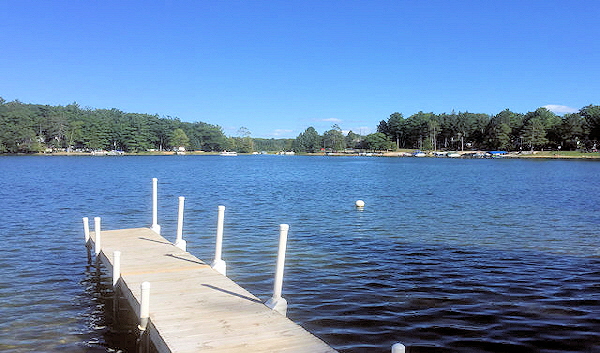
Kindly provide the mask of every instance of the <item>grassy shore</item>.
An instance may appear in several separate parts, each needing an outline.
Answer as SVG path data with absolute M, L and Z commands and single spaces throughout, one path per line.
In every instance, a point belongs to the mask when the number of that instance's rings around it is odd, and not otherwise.
M 552 158 L 575 159 L 600 159 L 600 152 L 590 152 L 568 151 L 535 151 L 532 153 L 530 152 L 525 154 L 523 153 L 520 154 L 514 153 L 510 155 L 511 157 L 524 158 Z

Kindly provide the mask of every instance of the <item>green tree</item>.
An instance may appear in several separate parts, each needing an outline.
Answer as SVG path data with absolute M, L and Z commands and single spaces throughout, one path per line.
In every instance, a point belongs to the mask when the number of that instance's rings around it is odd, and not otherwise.
M 404 144 L 405 126 L 405 119 L 401 113 L 396 112 L 391 114 L 387 122 L 387 126 L 388 134 L 386 134 L 390 139 L 396 143 L 396 148 L 400 148 Z
M 221 151 L 226 148 L 225 145 L 226 138 L 223 134 L 222 130 L 219 126 L 208 124 L 203 122 L 189 123 L 181 123 L 182 127 L 190 139 L 190 148 L 194 150 L 211 151 Z M 228 149 L 237 149 L 237 147 L 233 146 Z M 238 138 L 232 138 L 233 141 Z
M 292 149 L 296 152 L 301 153 L 314 153 L 320 150 L 322 146 L 322 139 L 313 126 L 307 128 L 304 132 L 299 134 L 292 145 Z
M 202 143 L 201 144 L 200 149 L 204 151 L 221 151 L 225 148 L 226 138 L 223 132 L 221 127 L 201 122 L 196 122 L 195 126 L 201 138 Z
M 580 111 L 581 116 L 585 119 L 589 130 L 589 139 L 597 143 L 600 139 L 600 106 L 596 105 L 590 105 L 583 107 Z
M 69 122 L 69 126 L 67 132 L 68 148 L 82 148 L 84 145 L 84 133 L 83 128 L 85 123 L 80 120 Z
M 287 151 L 296 150 L 293 146 L 295 139 L 278 139 L 270 138 L 272 139 L 257 138 L 253 138 L 254 147 L 256 151 L 268 151 L 272 152 Z
M 575 150 L 581 147 L 588 135 L 588 126 L 584 117 L 583 117 L 578 113 L 573 113 L 571 114 L 567 114 L 563 116 L 560 131 L 562 144 L 561 145 L 564 150 Z
M 487 148 L 494 150 L 503 150 L 512 148 L 513 140 L 511 124 L 513 121 L 513 117 L 514 113 L 510 112 L 510 110 L 506 109 L 491 118 L 485 129 L 484 144 Z
M 485 137 L 486 128 L 491 118 L 491 116 L 487 114 L 472 114 L 471 123 L 471 128 L 469 136 L 469 142 L 472 146 L 477 147 L 482 146 L 485 142 Z
M 407 147 L 421 149 L 425 148 L 425 141 L 429 134 L 429 123 L 435 114 L 431 113 L 425 113 L 421 111 L 417 113 L 410 116 L 406 121 Z
M 533 117 L 527 120 L 523 128 L 522 132 L 522 136 L 524 143 L 530 147 L 532 152 L 535 147 L 543 147 L 549 141 L 546 137 L 546 130 L 542 120 L 538 117 Z
M 389 140 L 388 136 L 381 132 L 378 132 L 367 135 L 364 140 L 366 149 L 376 151 L 381 151 L 388 150 L 394 148 L 394 143 Z
M 125 114 L 120 117 L 121 122 L 120 126 L 121 146 L 126 152 L 132 152 L 145 151 L 151 147 L 150 139 L 151 133 L 147 122 L 148 116 L 143 114 L 133 114 Z
M 378 125 L 376 131 L 377 129 L 377 132 L 383 133 L 388 137 L 392 135 L 392 133 L 388 125 L 387 121 L 383 120 L 381 120 Z
M 440 128 L 440 124 L 438 120 L 434 118 L 432 118 L 427 122 L 428 134 L 429 134 L 426 143 L 425 147 L 426 149 L 437 150 L 437 142 L 438 134 L 439 136 L 441 130 Z
M 543 107 L 537 109 L 535 113 L 540 117 L 545 129 L 546 133 L 546 137 L 550 146 L 556 148 L 561 142 L 561 134 L 560 129 L 562 121 L 560 117 L 559 117 L 554 113 Z
M 511 130 L 509 125 L 505 123 L 499 122 L 495 122 L 490 124 L 487 130 L 487 136 L 488 140 L 486 145 L 491 149 L 498 150 L 502 150 L 509 149 L 511 144 L 510 138 L 510 134 Z
M 149 133 L 148 137 L 150 145 L 157 150 L 162 151 L 168 147 L 171 135 L 176 126 L 179 122 L 175 120 L 170 117 L 160 118 L 156 115 L 147 117 L 147 122 Z
M 525 145 L 530 147 L 533 152 L 533 148 L 545 148 L 550 143 L 556 146 L 560 144 L 560 135 L 559 130 L 561 123 L 561 119 L 545 108 L 539 108 L 533 112 L 528 112 L 523 119 L 523 125 L 520 135 Z
M 354 149 L 356 148 L 360 148 L 361 139 L 360 135 L 353 132 L 354 131 L 349 131 L 346 137 L 345 138 L 346 148 Z
M 190 140 L 187 135 L 183 129 L 179 128 L 176 128 L 171 135 L 170 144 L 173 148 L 184 147 L 188 148 Z
M 175 118 L 167 117 L 162 119 L 155 115 L 132 113 L 125 113 L 117 109 L 82 109 L 76 102 L 65 106 L 57 106 L 26 104 L 16 101 L 7 103 L 1 99 L 0 104 L 0 152 L 35 152 L 49 148 L 78 148 L 91 150 L 119 148 L 128 151 L 141 151 L 151 148 L 162 149 L 169 144 L 174 130 L 180 128 L 194 139 L 194 146 L 201 145 L 208 150 L 221 150 L 226 139 L 220 127 L 203 123 L 184 123 Z
M 3 129 L 0 129 L 2 149 L 10 153 L 24 153 L 39 152 L 42 148 L 40 139 L 36 134 L 36 130 L 35 115 L 30 106 L 23 104 L 18 101 L 14 101 L 2 105 L 3 111 L 0 117 L 0 122 Z
M 251 137 L 251 133 L 249 129 L 245 127 L 241 126 L 238 132 L 239 137 L 236 140 L 236 150 L 239 152 L 245 153 L 249 153 L 253 152 L 253 141 Z
M 342 151 L 345 147 L 345 139 L 343 135 L 340 127 L 336 124 L 334 124 L 331 129 L 324 133 L 323 138 L 324 144 L 324 148 L 328 148 L 334 151 Z

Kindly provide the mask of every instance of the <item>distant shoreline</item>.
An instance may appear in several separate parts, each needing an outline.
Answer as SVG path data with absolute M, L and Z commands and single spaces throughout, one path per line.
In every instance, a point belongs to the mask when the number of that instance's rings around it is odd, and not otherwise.
M 600 152 L 555 151 L 536 151 L 532 152 L 528 151 L 524 153 L 509 152 L 500 157 L 503 159 L 595 159 L 600 159 Z M 100 156 L 95 156 L 88 152 L 62 152 L 40 153 L 24 153 L 0 154 L 0 156 L 79 156 L 102 157 L 135 156 L 178 156 L 178 154 L 172 151 L 154 152 L 128 153 L 123 153 L 117 156 L 108 155 Z M 396 151 L 392 152 L 380 152 L 370 153 L 368 156 L 404 158 L 414 151 Z M 360 153 L 349 153 L 319 152 L 317 153 L 300 153 L 296 155 L 315 156 L 324 156 L 345 157 L 360 156 Z M 218 156 L 221 152 L 212 152 L 190 151 L 183 155 L 204 156 Z M 428 152 L 424 158 L 450 158 L 448 157 L 436 157 L 432 152 Z M 479 157 L 460 156 L 455 158 L 462 159 L 482 159 Z M 468 152 L 456 152 L 459 154 L 465 154 L 474 152 L 473 150 Z M 250 153 L 239 153 L 239 155 L 253 155 Z M 274 152 L 268 154 L 273 155 L 278 154 Z

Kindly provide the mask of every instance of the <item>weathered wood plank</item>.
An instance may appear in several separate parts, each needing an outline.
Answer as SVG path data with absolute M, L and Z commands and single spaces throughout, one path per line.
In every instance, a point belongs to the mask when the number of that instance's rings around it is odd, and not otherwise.
M 292 321 L 265 306 L 259 299 L 227 277 L 223 276 L 192 255 L 178 248 L 147 227 L 101 232 L 102 251 L 100 257 L 108 270 L 112 271 L 113 253 L 116 249 L 121 252 L 121 277 L 118 283 L 124 296 L 139 316 L 140 286 L 143 281 L 151 282 L 149 337 L 160 352 L 263 352 L 308 353 L 336 351 Z M 95 235 L 91 233 L 92 241 Z

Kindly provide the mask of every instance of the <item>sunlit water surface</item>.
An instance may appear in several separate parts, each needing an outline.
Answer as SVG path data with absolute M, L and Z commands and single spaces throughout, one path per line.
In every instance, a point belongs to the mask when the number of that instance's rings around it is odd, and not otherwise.
M 288 316 L 342 352 L 389 352 L 392 343 L 402 342 L 415 352 L 600 352 L 600 163 L 587 161 L 535 160 L 477 160 L 347 157 L 255 156 L 222 157 L 211 156 L 65 157 L 0 157 L 0 352 L 102 352 L 126 349 L 127 334 L 116 332 L 106 317 L 104 288 L 87 263 L 80 217 L 102 217 L 103 229 L 143 227 L 151 224 L 151 178 L 159 177 L 159 222 L 167 239 L 175 238 L 178 195 L 186 197 L 184 236 L 190 252 L 209 263 L 212 259 L 218 205 L 226 205 L 224 251 L 229 276 L 264 300 L 270 298 L 279 224 L 290 223 L 283 296 L 289 301 Z M 353 203 L 362 198 L 367 206 L 361 211 Z

